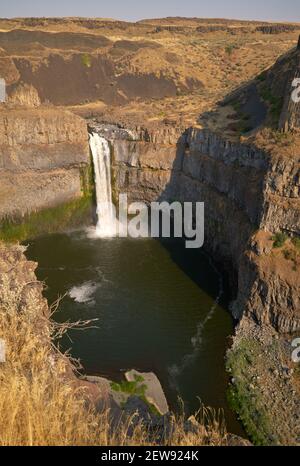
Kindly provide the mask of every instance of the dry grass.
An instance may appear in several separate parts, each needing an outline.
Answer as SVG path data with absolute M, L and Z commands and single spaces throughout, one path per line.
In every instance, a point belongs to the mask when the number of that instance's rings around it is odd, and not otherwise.
M 124 419 L 112 428 L 109 412 L 97 413 L 89 398 L 86 388 L 78 387 L 70 369 L 70 361 L 56 350 L 52 342 L 54 335 L 62 331 L 49 320 L 49 316 L 44 316 L 38 291 L 33 287 L 31 291 L 24 293 L 25 287 L 16 283 L 12 284 L 8 274 L 2 274 L 0 282 L 0 338 L 4 339 L 6 344 L 6 362 L 0 364 L 0 445 L 123 445 L 152 445 L 157 433 L 150 432 L 134 417 Z M 183 416 L 171 422 L 171 434 L 164 438 L 160 434 L 160 443 L 167 445 L 220 445 L 225 443 L 225 429 L 210 411 L 203 410 L 201 414 L 203 422 L 190 429 L 190 433 L 186 433 L 186 423 Z
M 129 94 L 117 109 L 121 115 L 142 114 L 139 121 L 170 119 L 176 121 L 182 117 L 188 125 L 197 123 L 200 114 L 213 108 L 214 104 L 240 85 L 250 80 L 272 65 L 278 57 L 296 45 L 299 34 L 299 30 L 276 34 L 264 34 L 255 30 L 259 23 L 226 21 L 224 30 L 207 33 L 197 32 L 197 26 L 212 26 L 212 20 L 198 22 L 180 18 L 172 19 L 171 25 L 179 26 L 179 30 L 157 32 L 155 27 L 167 24 L 155 19 L 152 23 L 135 24 L 123 23 L 121 28 L 118 22 L 100 23 L 93 29 L 92 22 L 96 26 L 97 21 L 86 21 L 82 23 L 75 19 L 65 18 L 58 21 L 38 19 L 0 20 L 0 30 L 6 31 L 15 28 L 29 31 L 60 32 L 76 34 L 71 43 L 63 40 L 54 47 L 52 43 L 41 45 L 35 37 L 25 45 L 20 41 L 15 44 L 3 42 L 3 50 L 0 62 L 0 74 L 11 84 L 17 82 L 19 78 L 15 59 L 22 57 L 28 62 L 28 72 L 32 67 L 35 77 L 34 87 L 39 88 L 39 67 L 47 64 L 49 73 L 53 73 L 49 59 L 50 54 L 60 57 L 69 68 L 69 74 L 74 77 L 73 82 L 79 79 L 72 67 L 72 58 L 79 53 L 95 59 L 101 55 L 109 60 L 117 75 L 164 76 L 171 80 L 176 86 L 177 94 L 164 98 L 156 98 L 153 91 L 153 99 L 141 96 L 138 91 L 135 97 Z M 112 100 L 106 92 L 95 93 L 93 98 L 90 92 L 78 95 L 69 108 L 80 115 L 87 115 L 105 112 L 109 116 L 113 107 L 109 104 Z M 82 32 L 92 37 L 100 35 L 108 39 L 110 45 L 100 48 L 97 43 L 84 48 Z M 86 67 L 85 72 L 91 73 L 94 65 Z M 121 95 L 126 94 L 122 86 L 117 89 Z M 50 89 L 52 84 L 51 79 L 46 86 Z M 117 41 L 126 41 L 122 44 L 115 45 Z M 63 101 L 67 106 L 69 100 Z

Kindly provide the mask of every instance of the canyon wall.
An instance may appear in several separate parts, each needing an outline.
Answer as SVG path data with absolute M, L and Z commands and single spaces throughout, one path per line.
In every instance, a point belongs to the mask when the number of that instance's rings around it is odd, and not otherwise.
M 127 192 L 131 201 L 144 201 L 149 202 L 158 200 L 179 201 L 204 201 L 206 212 L 205 218 L 206 242 L 213 251 L 220 253 L 220 259 L 226 258 L 238 265 L 239 258 L 251 233 L 258 228 L 262 215 L 264 178 L 268 165 L 268 157 L 262 152 L 240 144 L 231 143 L 208 131 L 192 128 L 186 130 L 167 125 L 155 129 L 131 128 L 127 134 L 123 130 L 105 131 L 103 126 L 90 124 L 89 126 L 111 140 L 113 151 L 113 170 L 114 188 L 117 192 Z
M 199 201 L 205 201 L 205 244 L 217 260 L 230 262 L 238 274 L 238 296 L 232 307 L 233 314 L 238 320 L 244 315 L 250 315 L 259 322 L 269 322 L 282 332 L 300 330 L 299 297 L 299 287 L 297 272 L 281 254 L 274 257 L 272 235 L 279 231 L 284 231 L 295 235 L 299 234 L 300 223 L 299 186 L 299 161 L 290 157 L 274 156 L 253 146 L 229 141 L 207 130 L 192 128 L 186 130 L 169 125 L 150 128 L 133 127 L 127 130 L 111 125 L 102 125 L 90 121 L 90 130 L 97 132 L 111 141 L 113 160 L 113 186 L 116 200 L 119 192 L 127 192 L 130 201 Z M 264 232 L 269 247 L 263 247 L 256 237 L 259 231 Z
M 231 305 L 231 310 L 234 317 L 239 320 L 244 316 L 250 316 L 254 321 L 260 325 L 270 324 L 282 333 L 289 333 L 299 331 L 300 327 L 299 271 L 297 266 L 285 258 L 280 250 L 273 249 L 273 243 L 272 238 L 269 232 L 260 231 L 253 237 L 252 237 L 245 252 L 241 257 L 238 274 L 238 293 L 237 298 Z
M 7 111 L 0 109 L 0 218 L 18 219 L 31 212 L 59 205 L 82 196 L 82 173 L 89 163 L 88 138 L 85 121 L 70 113 L 52 108 L 42 108 L 38 109 L 26 108 Z
M 260 228 L 266 230 L 273 232 L 284 231 L 288 233 L 300 235 L 300 204 L 299 200 L 300 190 L 300 159 L 298 155 L 293 156 L 274 156 L 269 158 L 268 169 L 264 180 L 263 191 L 264 200 L 260 224 Z
M 210 131 L 195 127 L 186 129 L 169 123 L 157 125 L 123 127 L 88 121 L 89 131 L 95 131 L 110 141 L 112 152 L 112 173 L 113 197 L 117 202 L 119 192 L 127 192 L 130 201 L 203 201 L 205 205 L 205 245 L 213 254 L 217 261 L 228 263 L 238 276 L 238 295 L 232 306 L 233 315 L 239 319 L 244 315 L 250 315 L 259 322 L 269 322 L 282 332 L 300 329 L 299 300 L 299 285 L 292 266 L 282 256 L 273 257 L 272 242 L 266 248 L 257 238 L 257 232 L 265 231 L 268 241 L 278 230 L 299 236 L 299 162 L 297 158 L 272 155 L 254 146 L 229 141 Z M 0 219 L 19 219 L 28 213 L 58 206 L 83 196 L 84 180 L 90 163 L 86 122 L 73 114 L 48 107 L 16 109 L 9 112 L 0 111 Z

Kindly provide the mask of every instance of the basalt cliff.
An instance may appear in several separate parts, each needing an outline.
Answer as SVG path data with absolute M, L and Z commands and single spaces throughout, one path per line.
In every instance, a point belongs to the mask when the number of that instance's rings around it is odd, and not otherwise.
M 244 315 L 250 315 L 261 323 L 269 323 L 282 333 L 300 330 L 299 295 L 297 271 L 283 256 L 274 255 L 272 237 L 280 230 L 294 235 L 299 235 L 299 162 L 288 157 L 274 156 L 263 149 L 239 142 L 233 142 L 209 130 L 196 128 L 184 129 L 166 125 L 159 129 L 135 127 L 125 130 L 109 124 L 105 125 L 92 121 L 88 123 L 91 132 L 96 131 L 112 142 L 114 195 L 118 200 L 118 193 L 127 192 L 131 201 L 192 201 L 205 200 L 205 244 L 219 262 L 228 263 L 238 275 L 238 297 L 232 305 L 233 316 L 239 320 Z
M 86 126 L 83 120 L 67 112 L 42 108 L 37 109 L 27 108 L 19 108 L 10 111 L 0 110 L 0 158 L 1 162 L 0 179 L 0 218 L 20 218 L 28 213 L 58 205 L 80 197 L 82 192 L 81 174 L 89 162 L 89 155 Z

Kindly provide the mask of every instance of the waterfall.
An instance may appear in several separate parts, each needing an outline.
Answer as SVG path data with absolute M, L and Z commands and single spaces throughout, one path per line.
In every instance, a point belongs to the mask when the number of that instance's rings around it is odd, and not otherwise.
M 110 150 L 108 141 L 96 133 L 92 133 L 89 137 L 89 141 L 93 159 L 94 167 L 96 192 L 97 210 L 97 218 L 98 216 L 96 231 L 97 236 L 102 237 L 112 237 L 116 235 L 116 223 L 114 213 L 114 207 L 112 203 L 111 178 L 111 169 Z

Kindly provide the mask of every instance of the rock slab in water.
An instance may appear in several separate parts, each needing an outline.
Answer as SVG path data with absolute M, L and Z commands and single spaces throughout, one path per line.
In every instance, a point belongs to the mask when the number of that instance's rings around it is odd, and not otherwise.
M 115 384 L 106 378 L 95 376 L 85 376 L 84 379 L 89 382 L 97 384 L 101 391 L 103 400 L 101 404 L 102 408 L 105 406 L 110 408 L 118 406 L 121 409 L 126 409 L 126 404 L 130 398 L 130 402 L 129 405 L 131 413 L 135 400 L 138 406 L 140 406 L 139 398 L 145 406 L 153 406 L 157 411 L 162 416 L 168 413 L 169 409 L 166 398 L 159 380 L 154 373 L 142 373 L 135 370 L 131 370 L 125 373 L 126 381 L 135 383 L 134 391 L 128 391 L 120 384 Z
M 166 398 L 159 380 L 155 374 L 151 372 L 149 373 L 142 373 L 135 370 L 132 370 L 125 373 L 125 376 L 128 382 L 137 382 L 137 387 L 144 385 L 145 387 L 145 391 L 144 395 L 148 403 L 154 406 L 161 415 L 165 415 L 169 410 Z

